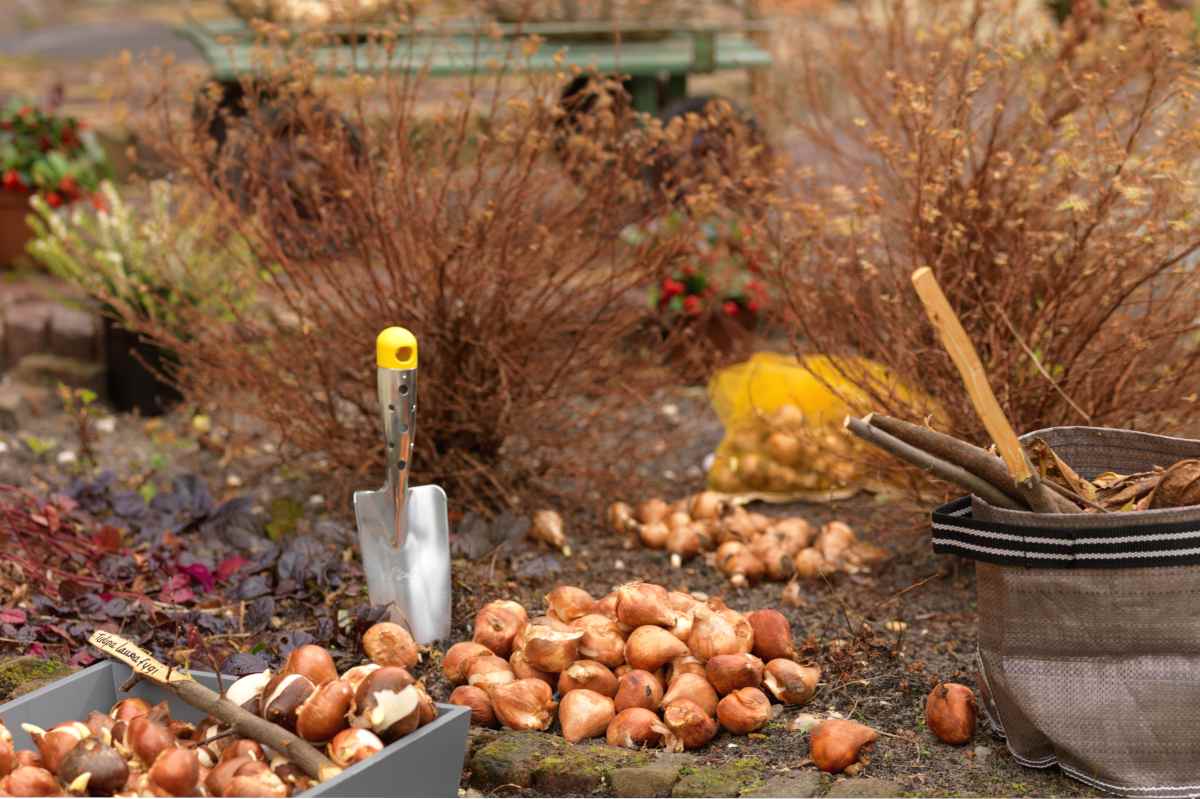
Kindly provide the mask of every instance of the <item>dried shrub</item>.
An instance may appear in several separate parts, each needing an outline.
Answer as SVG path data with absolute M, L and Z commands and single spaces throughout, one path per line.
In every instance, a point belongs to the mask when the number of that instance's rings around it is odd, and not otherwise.
M 374 338 L 383 327 L 399 324 L 412 329 L 420 341 L 420 401 L 413 463 L 416 482 L 438 481 L 461 506 L 489 510 L 607 489 L 589 479 L 636 479 L 627 454 L 654 416 L 637 414 L 646 389 L 639 351 L 621 345 L 645 316 L 644 289 L 660 280 L 676 253 L 669 247 L 637 253 L 619 235 L 627 226 L 663 213 L 639 168 L 662 139 L 661 128 L 643 127 L 619 104 L 601 102 L 566 125 L 556 99 L 567 74 L 544 79 L 479 78 L 430 113 L 417 112 L 425 81 L 420 74 L 354 75 L 322 92 L 300 47 L 292 47 L 280 69 L 289 79 L 243 86 L 242 117 L 218 117 L 214 94 L 193 111 L 190 86 L 170 86 L 156 92 L 142 136 L 179 182 L 206 197 L 218 219 L 245 244 L 228 253 L 231 303 L 180 309 L 190 331 L 130 319 L 145 335 L 180 354 L 180 380 L 190 399 L 219 405 L 269 422 L 292 452 L 323 453 L 331 465 L 330 479 L 343 488 L 370 487 L 382 479 L 383 445 L 375 385 Z M 395 43 L 362 44 L 363 55 L 405 56 Z M 216 126 L 226 132 L 218 148 L 206 133 Z
M 1200 148 L 1195 74 L 1184 37 L 1191 26 L 1154 7 L 1109 5 L 1103 14 L 1081 5 L 1059 31 L 1032 10 L 1018 11 L 996 3 L 932 4 L 918 20 L 909 3 L 861 6 L 851 21 L 808 28 L 813 38 L 790 42 L 792 72 L 785 80 L 795 117 L 788 144 L 810 166 L 778 202 L 771 233 L 778 249 L 773 281 L 789 308 L 800 351 L 866 356 L 885 364 L 900 381 L 931 393 L 947 414 L 939 424 L 977 441 L 987 437 L 911 286 L 910 275 L 920 266 L 932 267 L 977 348 L 1002 405 L 1019 431 L 1060 424 L 1132 427 L 1165 432 L 1183 430 L 1200 412 L 1200 352 L 1195 345 L 1200 303 L 1195 272 L 1200 230 L 1196 225 L 1194 179 Z M 864 408 L 919 419 L 925 416 L 883 385 L 846 374 L 869 394 Z

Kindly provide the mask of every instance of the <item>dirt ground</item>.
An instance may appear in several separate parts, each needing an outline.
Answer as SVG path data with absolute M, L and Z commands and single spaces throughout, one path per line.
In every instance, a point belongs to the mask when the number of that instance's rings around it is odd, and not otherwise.
M 788 615 L 805 655 L 821 665 L 824 675 L 816 697 L 805 707 L 785 711 L 784 722 L 804 713 L 823 717 L 836 714 L 866 723 L 883 734 L 864 776 L 893 781 L 905 794 L 926 796 L 1093 795 L 1094 791 L 1063 776 L 1057 769 L 1038 771 L 1020 767 L 982 723 L 972 743 L 957 749 L 938 743 L 923 727 L 922 710 L 927 691 L 938 681 L 953 680 L 975 685 L 975 606 L 972 565 L 930 552 L 925 513 L 864 495 L 832 505 L 800 505 L 762 509 L 771 514 L 801 514 L 815 524 L 835 518 L 848 522 L 862 538 L 884 545 L 894 556 L 871 575 L 841 576 L 802 584 L 802 605 L 792 608 L 781 601 L 783 585 L 767 583 L 738 591 L 698 561 L 675 570 L 661 551 L 627 550 L 593 518 L 568 519 L 568 532 L 575 551 L 568 559 L 522 539 L 491 547 L 481 546 L 469 525 L 458 525 L 454 542 L 454 641 L 469 638 L 475 610 L 493 598 L 512 598 L 535 610 L 550 589 L 561 583 L 579 585 L 599 597 L 621 582 L 642 579 L 723 598 L 739 611 L 774 606 Z M 320 495 L 320 464 L 279 466 L 269 441 L 242 419 L 223 440 L 236 442 L 221 452 L 198 444 L 190 408 L 163 420 L 112 417 L 113 431 L 99 434 L 97 463 L 120 474 L 135 475 L 154 467 L 162 480 L 174 473 L 199 472 L 217 496 L 249 493 L 259 514 L 268 515 L 273 500 L 285 497 L 305 508 L 301 530 L 319 530 L 329 545 L 342 548 L 352 542 L 349 507 Z M 650 449 L 666 453 L 640 468 L 648 489 L 673 498 L 701 487 L 699 463 L 720 439 L 721 427 L 697 388 L 664 392 L 657 402 L 662 432 Z M 19 431 L 0 434 L 8 452 L 0 457 L 0 481 L 48 492 L 68 479 L 76 467 L 59 463 L 58 453 L 73 448 L 74 432 L 52 398 L 46 398 L 38 416 L 28 415 Z M 754 755 L 765 763 L 767 772 L 805 767 L 808 746 L 801 732 L 737 738 L 724 733 L 696 756 L 700 763 L 718 765 Z M 302 607 L 280 609 L 285 629 L 304 629 L 309 622 Z M 435 669 L 424 675 L 438 699 L 450 691 Z M 54 446 L 35 457 L 24 443 L 31 435 Z M 0 655 L 21 654 L 20 647 L 0 643 Z M 222 433 L 230 421 L 215 417 L 213 430 Z

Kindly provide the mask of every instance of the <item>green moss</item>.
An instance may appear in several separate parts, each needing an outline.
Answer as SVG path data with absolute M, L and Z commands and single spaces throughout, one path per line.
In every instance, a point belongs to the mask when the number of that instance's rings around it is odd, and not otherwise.
M 586 745 L 567 746 L 555 754 L 543 758 L 533 772 L 531 785 L 540 792 L 552 795 L 577 795 L 594 793 L 603 787 L 613 770 L 644 765 L 652 760 L 647 753 L 638 753 L 610 746 L 592 744 Z
M 765 768 L 763 761 L 755 757 L 746 757 L 718 766 L 687 766 L 680 770 L 680 779 L 676 784 L 672 795 L 676 797 L 738 797 L 742 792 L 751 791 L 763 785 L 763 775 Z
M 495 740 L 479 748 L 470 761 L 472 784 L 477 787 L 488 788 L 509 784 L 530 788 L 533 773 L 546 759 L 555 755 L 564 745 L 562 739 L 545 733 L 529 732 L 509 732 L 501 735 Z
M 0 699 L 26 693 L 72 673 L 72 669 L 59 661 L 28 656 L 23 656 L 0 662 Z

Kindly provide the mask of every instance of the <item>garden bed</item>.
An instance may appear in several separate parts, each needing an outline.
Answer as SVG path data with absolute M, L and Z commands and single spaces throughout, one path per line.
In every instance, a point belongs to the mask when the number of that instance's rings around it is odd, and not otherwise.
M 556 734 L 474 731 L 462 787 L 491 795 L 673 792 L 677 795 L 731 795 L 775 790 L 790 795 L 879 795 L 898 791 L 914 795 L 1093 795 L 1055 770 L 1035 771 L 1019 767 L 982 725 L 971 744 L 956 749 L 942 744 L 923 728 L 922 709 L 929 688 L 942 679 L 974 684 L 975 617 L 972 569 L 929 552 L 925 515 L 862 496 L 829 507 L 797 505 L 764 510 L 771 514 L 802 514 L 815 523 L 835 518 L 848 522 L 864 539 L 887 546 L 896 555 L 873 575 L 843 576 L 801 584 L 799 608 L 782 603 L 783 585 L 767 583 L 739 591 L 699 562 L 675 570 L 664 551 L 628 550 L 596 520 L 567 519 L 567 531 L 576 552 L 568 559 L 505 532 L 506 525 L 456 524 L 453 640 L 469 639 L 475 612 L 488 601 L 507 596 L 535 608 L 557 583 L 577 584 L 599 597 L 618 582 L 641 579 L 724 597 L 734 608 L 777 607 L 789 617 L 803 654 L 821 665 L 824 676 L 815 698 L 803 708 L 788 708 L 762 733 L 740 738 L 722 732 L 706 749 L 682 755 L 638 754 L 594 744 L 569 746 Z M 156 423 L 117 417 L 114 431 L 97 435 L 97 459 L 123 478 L 142 479 L 149 468 L 165 483 L 183 473 L 196 473 L 209 486 L 217 503 L 235 496 L 248 496 L 256 523 L 242 544 L 261 550 L 271 545 L 263 527 L 284 532 L 282 543 L 314 540 L 338 562 L 352 540 L 347 509 L 331 496 L 318 503 L 319 468 L 316 463 L 279 466 L 253 430 L 243 425 L 228 455 L 213 443 L 225 428 L 219 417 L 204 436 L 182 410 Z M 336 566 L 326 587 L 280 586 L 278 554 L 271 567 L 215 586 L 207 598 L 197 583 L 185 586 L 201 597 L 179 604 L 180 618 L 194 621 L 228 606 L 254 606 L 255 599 L 236 599 L 237 586 L 265 577 L 276 591 L 271 617 L 255 632 L 224 631 L 211 638 L 244 649 L 247 657 L 275 662 L 283 649 L 307 635 L 326 635 L 330 619 L 367 603 L 356 563 Z M 659 438 L 644 443 L 654 457 L 645 474 L 648 487 L 674 497 L 699 486 L 698 462 L 718 443 L 721 430 L 700 394 L 694 391 L 664 392 L 655 410 L 663 418 Z M 4 481 L 17 481 L 39 493 L 68 485 L 74 465 L 59 463 L 59 454 L 74 447 L 72 423 L 48 399 L 39 417 L 23 413 L 21 430 L 0 435 L 7 446 Z M 807 736 L 788 727 L 800 715 L 828 716 L 833 713 L 863 721 L 883 733 L 869 767 L 858 778 L 833 779 L 807 764 Z M 226 538 L 188 530 L 179 534 L 188 552 L 213 565 L 237 551 Z M 443 700 L 450 692 L 433 657 L 420 666 L 434 696 Z M 160 653 L 176 642 L 176 628 L 165 624 L 153 638 Z M 30 647 L 15 638 L 0 642 L 0 656 L 18 656 Z M 24 441 L 28 437 L 56 444 L 36 456 Z M 31 610 L 29 624 L 67 626 Z M 48 655 L 65 650 L 46 644 Z

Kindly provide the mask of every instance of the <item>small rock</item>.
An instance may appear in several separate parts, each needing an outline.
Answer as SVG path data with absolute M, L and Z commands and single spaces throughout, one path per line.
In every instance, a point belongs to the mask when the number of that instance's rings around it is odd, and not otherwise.
M 64 465 L 73 464 L 77 462 L 77 456 L 75 452 L 70 450 L 64 450 L 57 454 L 56 460 L 59 464 Z
M 242 479 L 238 476 L 234 474 L 231 474 L 226 477 L 226 484 L 228 487 L 235 488 L 240 487 L 243 483 Z
M 200 434 L 206 434 L 211 431 L 212 425 L 210 417 L 202 414 L 198 414 L 192 418 L 192 427 L 194 431 Z
M 846 779 L 837 781 L 826 795 L 827 797 L 844 798 L 858 798 L 867 799 L 875 797 L 885 797 L 898 796 L 904 787 L 894 781 L 872 778 L 863 778 L 861 779 Z
M 95 424 L 95 429 L 102 434 L 110 434 L 114 432 L 116 428 L 116 421 L 115 417 L 108 416 L 97 420 Z
M 666 404 L 661 407 L 662 414 L 667 417 L 673 419 L 679 417 L 679 407 L 674 404 Z
M 764 785 L 741 794 L 744 797 L 797 797 L 801 798 L 814 797 L 820 792 L 822 784 L 820 775 L 812 771 L 798 771 L 770 778 Z
M 314 494 L 309 497 L 308 502 L 309 505 L 315 507 L 320 507 L 325 504 L 325 500 L 323 496 L 319 494 Z
M 671 480 L 675 480 L 678 478 L 677 474 L 672 470 L 668 469 L 663 471 L 662 476 L 663 474 L 664 479 Z
M 977 762 L 984 762 L 993 754 L 993 750 L 989 747 L 980 745 L 974 748 L 974 755 Z
M 545 758 L 561 750 L 566 742 L 560 737 L 538 732 L 515 732 L 501 735 L 495 740 L 479 749 L 470 760 L 471 786 L 484 790 L 505 785 L 514 785 L 525 790 L 531 787 L 533 772 Z
M 9 448 L 7 443 L 3 441 L 0 441 L 0 453 L 4 453 L 8 451 Z
M 657 762 L 648 766 L 617 769 L 610 774 L 610 781 L 614 795 L 618 797 L 670 797 L 673 787 L 679 778 L 680 767 L 679 763 L 663 763 Z
M 822 721 L 820 718 L 811 714 L 801 714 L 788 723 L 788 731 L 806 733 Z

